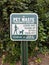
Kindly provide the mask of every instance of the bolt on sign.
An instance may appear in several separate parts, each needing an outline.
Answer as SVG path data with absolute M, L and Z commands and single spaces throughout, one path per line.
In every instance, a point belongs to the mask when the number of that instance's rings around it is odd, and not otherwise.
M 33 41 L 37 40 L 38 36 L 38 15 L 35 13 L 12 13 L 10 16 L 10 36 L 11 40 L 16 41 Z

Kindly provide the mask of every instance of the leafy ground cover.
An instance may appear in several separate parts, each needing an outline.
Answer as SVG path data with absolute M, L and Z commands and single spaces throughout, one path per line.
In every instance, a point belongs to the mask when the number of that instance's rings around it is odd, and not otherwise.
M 35 56 L 33 57 L 28 58 L 28 65 L 49 65 L 49 54 L 44 55 L 42 54 L 38 54 L 36 58 Z M 2 58 L 0 58 L 0 65 L 13 65 L 13 64 L 7 63 L 2 64 Z M 17 61 L 15 64 L 16 65 L 21 65 L 21 61 Z

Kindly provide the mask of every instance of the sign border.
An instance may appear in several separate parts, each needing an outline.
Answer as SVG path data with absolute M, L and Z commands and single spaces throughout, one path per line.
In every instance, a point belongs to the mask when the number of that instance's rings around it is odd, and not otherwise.
M 38 17 L 37 13 L 14 13 L 10 14 L 10 39 L 13 41 L 36 41 L 38 38 Z M 19 40 L 16 40 L 12 39 L 11 35 L 12 37 L 11 32 L 12 31 L 11 27 L 12 23 L 11 25 L 11 16 L 13 15 L 17 15 L 15 14 L 20 15 L 22 14 L 23 16 L 25 14 L 30 15 L 28 14 L 32 15 L 36 15 L 37 17 L 37 33 L 36 31 L 37 35 L 35 40 L 31 39 L 33 40 L 21 40 L 23 39 Z

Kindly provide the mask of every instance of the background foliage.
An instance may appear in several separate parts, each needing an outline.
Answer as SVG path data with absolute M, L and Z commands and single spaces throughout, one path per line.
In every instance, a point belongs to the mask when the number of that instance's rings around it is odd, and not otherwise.
M 45 54 L 49 49 L 49 0 L 0 0 L 0 56 L 1 56 L 6 54 L 6 58 L 5 61 L 12 63 L 12 62 L 15 63 L 19 58 L 20 60 L 21 51 L 20 50 L 21 46 L 19 45 L 21 45 L 19 41 L 18 42 L 14 42 L 10 40 L 10 14 L 13 13 L 19 13 L 23 12 L 26 13 L 24 12 L 31 13 L 37 13 L 39 17 L 39 31 L 38 40 L 34 42 L 28 42 L 29 47 L 28 45 L 29 51 L 29 56 L 32 56 L 37 54 L 35 53 L 40 53 L 38 52 Z M 4 59 L 4 56 L 3 57 Z

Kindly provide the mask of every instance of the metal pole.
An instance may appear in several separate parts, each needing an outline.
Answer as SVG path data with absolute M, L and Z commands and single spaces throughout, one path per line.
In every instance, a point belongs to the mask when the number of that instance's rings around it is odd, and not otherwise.
M 28 65 L 28 42 L 26 41 L 22 41 L 21 44 L 21 55 L 22 65 Z

